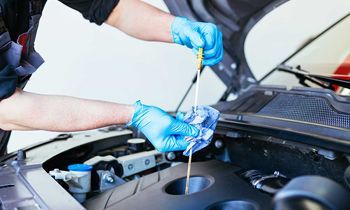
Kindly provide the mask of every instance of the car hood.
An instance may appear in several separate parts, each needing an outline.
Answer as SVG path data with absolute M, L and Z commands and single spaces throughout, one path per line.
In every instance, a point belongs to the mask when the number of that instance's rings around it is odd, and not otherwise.
M 171 13 L 177 16 L 184 16 L 192 20 L 215 23 L 223 31 L 223 37 L 225 54 L 222 62 L 212 68 L 216 74 L 227 87 L 226 94 L 230 93 L 239 94 L 248 87 L 253 84 L 259 84 L 259 80 L 278 65 L 283 64 L 299 52 L 312 41 L 323 33 L 338 21 L 348 15 L 350 10 L 350 0 L 329 1 L 309 0 L 310 1 L 298 0 L 197 0 L 184 0 L 180 1 L 164 0 Z

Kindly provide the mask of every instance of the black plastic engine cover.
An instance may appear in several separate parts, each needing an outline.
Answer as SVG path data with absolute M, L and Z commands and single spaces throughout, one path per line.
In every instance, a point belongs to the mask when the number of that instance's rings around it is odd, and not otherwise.
M 183 164 L 155 173 L 145 176 L 140 179 L 129 182 L 121 186 L 90 199 L 85 204 L 86 209 L 121 209 L 126 210 L 130 209 L 175 210 L 181 209 L 184 210 L 189 209 L 193 210 L 200 209 L 206 209 L 213 204 L 224 201 L 242 201 L 250 204 L 258 210 L 264 210 L 271 209 L 271 197 L 255 189 L 235 173 L 240 169 L 232 165 L 217 161 L 193 162 L 191 177 L 196 177 L 190 184 L 190 195 L 183 195 L 184 181 L 187 169 L 187 164 Z

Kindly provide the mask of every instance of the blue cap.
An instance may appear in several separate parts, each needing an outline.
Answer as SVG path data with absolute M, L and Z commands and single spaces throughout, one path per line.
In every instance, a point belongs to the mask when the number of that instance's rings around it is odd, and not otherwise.
M 68 166 L 68 170 L 71 171 L 76 171 L 85 172 L 90 171 L 92 170 L 92 166 L 91 165 L 83 164 L 72 164 Z

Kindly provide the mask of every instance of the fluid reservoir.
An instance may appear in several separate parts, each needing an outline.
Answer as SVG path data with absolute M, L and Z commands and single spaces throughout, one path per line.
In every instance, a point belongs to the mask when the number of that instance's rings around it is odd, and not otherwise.
M 72 173 L 77 177 L 80 177 L 75 181 L 80 184 L 77 185 L 68 183 L 69 187 L 69 190 L 78 201 L 81 202 L 85 201 L 86 197 L 86 193 L 90 192 L 91 188 L 91 174 L 92 166 L 85 164 L 73 164 L 68 166 L 68 170 Z
M 86 197 L 86 193 L 90 192 L 91 188 L 91 175 L 92 167 L 91 165 L 83 164 L 73 164 L 68 166 L 68 171 L 62 171 L 58 169 L 54 169 L 48 173 L 55 178 L 57 180 L 62 180 L 67 183 L 69 187 L 69 191 L 72 193 L 73 197 L 81 203 L 85 201 Z

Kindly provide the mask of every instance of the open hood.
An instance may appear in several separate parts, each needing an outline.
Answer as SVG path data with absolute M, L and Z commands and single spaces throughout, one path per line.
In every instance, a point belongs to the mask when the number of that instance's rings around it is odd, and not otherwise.
M 267 74 L 275 69 L 278 65 L 287 63 L 295 56 L 311 43 L 324 34 L 347 16 L 350 12 L 350 1 L 346 0 L 333 1 L 315 0 L 306 1 L 300 0 L 197 0 L 183 0 L 179 1 L 169 0 L 164 0 L 170 11 L 173 15 L 180 16 L 184 16 L 192 20 L 215 23 L 222 30 L 223 34 L 225 55 L 223 61 L 212 68 L 216 74 L 223 82 L 227 87 L 226 95 L 233 93 L 238 94 L 252 84 L 259 84 L 261 79 Z M 318 61 L 325 60 L 321 56 Z M 285 85 L 283 79 L 280 85 Z M 332 70 L 333 67 L 328 67 Z M 287 75 L 292 78 L 293 76 Z

